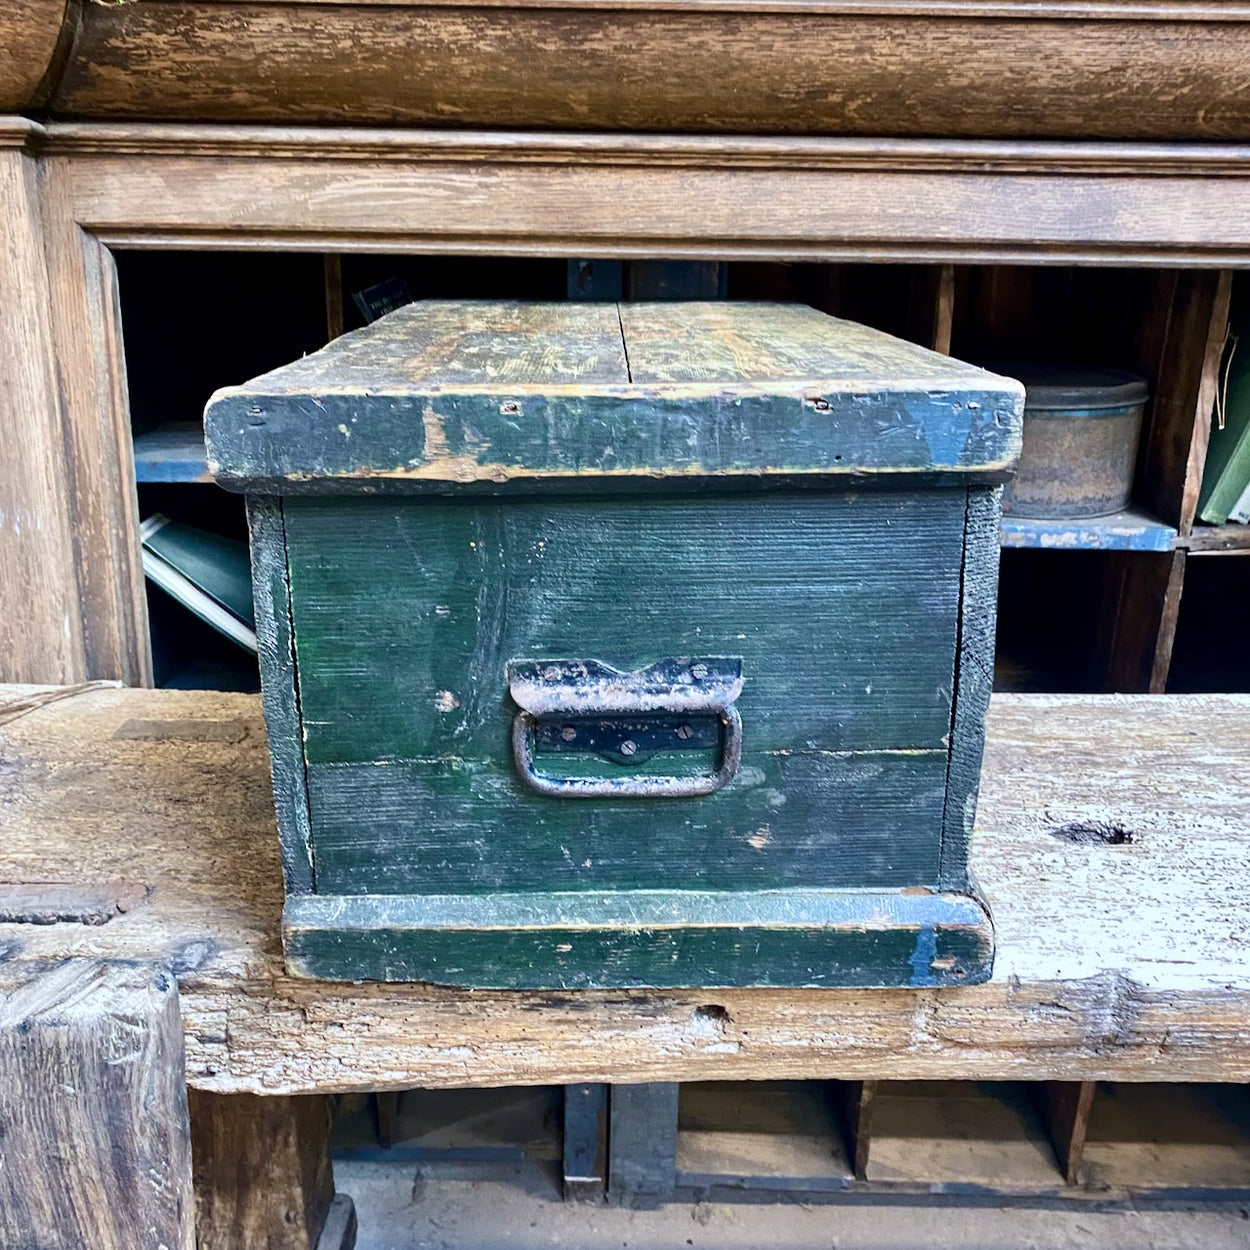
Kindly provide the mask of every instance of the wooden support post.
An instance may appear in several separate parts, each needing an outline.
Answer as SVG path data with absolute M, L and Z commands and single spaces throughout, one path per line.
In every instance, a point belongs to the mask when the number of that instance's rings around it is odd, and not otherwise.
M 0 986 L 0 1245 L 25 1250 L 195 1250 L 194 1210 L 182 1033 L 176 981 L 168 971 L 146 964 L 69 960 L 20 979 L 11 966 Z
M 607 1179 L 608 1089 L 607 1084 L 591 1083 L 564 1086 L 563 1176 L 565 1199 L 593 1202 L 605 1199 Z
M 70 165 L 64 157 L 43 160 L 40 173 L 44 253 L 47 265 L 50 321 L 61 410 L 64 469 L 75 557 L 62 574 L 77 584 L 76 619 L 80 624 L 86 678 L 119 680 L 132 685 L 153 685 L 128 396 L 115 266 L 110 250 L 75 221 L 70 184 Z
M 53 349 L 48 276 L 44 258 L 36 163 L 27 149 L 39 128 L 22 118 L 0 118 L 0 216 L 5 224 L 0 251 L 0 426 L 5 432 L 4 454 L 0 458 L 0 645 L 0 676 L 12 682 L 76 683 L 88 676 L 76 581 L 72 505 L 68 483 Z
M 266 1097 L 247 1094 L 222 1095 L 191 1090 L 190 1102 L 198 1250 L 350 1250 L 355 1241 L 355 1220 L 351 1218 L 333 1245 L 321 1240 L 335 1195 L 328 1149 L 330 1120 L 327 1099 L 321 1095 Z
M 1096 1087 L 1096 1082 L 1069 1082 L 1054 1081 L 1038 1083 L 1034 1088 L 1039 1112 L 1055 1153 L 1057 1164 L 1067 1184 L 1077 1185 L 1083 1158 L 1091 1108 Z
M 856 1180 L 866 1180 L 871 1143 L 873 1114 L 877 1089 L 877 1080 L 854 1082 L 840 1082 L 835 1085 L 835 1108 L 842 1133 L 846 1157 Z
M 671 1198 L 675 1188 L 679 1085 L 675 1083 L 653 1083 L 641 1085 L 612 1085 L 610 1093 L 608 1200 L 615 1205 L 634 1207 L 653 1207 Z
M 323 259 L 324 282 L 326 311 L 326 333 L 327 341 L 331 341 L 345 333 L 342 276 L 342 256 L 336 253 L 327 253 Z
M 930 344 L 933 350 L 945 355 L 950 355 L 953 327 L 955 295 L 955 271 L 953 265 L 946 264 L 938 267 L 935 284 L 934 301 L 934 314 L 932 340 Z

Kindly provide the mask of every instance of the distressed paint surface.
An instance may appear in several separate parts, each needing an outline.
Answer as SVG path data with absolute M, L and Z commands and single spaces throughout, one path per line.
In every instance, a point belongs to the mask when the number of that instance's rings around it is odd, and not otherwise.
M 391 896 L 291 899 L 283 916 L 289 969 L 297 975 L 339 977 L 347 966 L 356 969 L 357 979 L 429 981 L 500 989 L 767 986 L 905 986 L 920 988 L 979 983 L 990 975 L 993 944 L 988 914 L 967 896 L 916 892 L 892 894 L 799 890 L 714 895 L 691 891 L 650 891 L 597 896 L 549 894 L 399 898 Z
M 425 302 L 413 304 L 253 382 L 217 392 L 205 411 L 209 464 L 221 484 L 234 489 L 313 493 L 545 487 L 591 492 L 623 478 L 833 477 L 873 474 L 960 474 L 980 480 L 1002 480 L 1020 451 L 1022 389 L 1018 383 L 804 306 L 715 303 L 610 305 Z
M 937 884 L 964 526 L 962 491 L 702 500 L 515 502 L 287 501 L 286 520 L 318 891 L 348 894 L 681 886 L 716 888 Z M 578 802 L 535 794 L 517 776 L 510 749 L 509 661 L 524 656 L 581 655 L 630 670 L 668 656 L 733 653 L 742 659 L 743 760 L 734 781 L 714 795 L 690 800 Z M 630 769 L 594 756 L 539 751 L 544 771 L 619 777 Z M 642 765 L 650 773 L 706 772 L 710 752 L 659 752 Z M 909 539 L 882 547 L 880 533 L 893 527 Z
M 747 984 L 942 985 L 932 968 L 946 920 L 928 928 L 894 916 L 892 939 L 879 934 L 875 911 L 836 922 L 850 890 L 969 889 L 966 865 L 992 645 L 999 480 L 1019 450 L 1020 385 L 805 307 L 714 303 L 579 306 L 432 302 L 410 306 L 288 367 L 214 397 L 207 414 L 209 454 L 230 485 L 281 492 L 280 513 L 256 508 L 255 567 L 272 641 L 263 658 L 291 901 L 286 937 L 292 970 L 323 977 L 448 978 L 476 986 Z M 597 920 L 574 942 L 559 904 L 538 925 L 439 925 L 440 908 L 578 893 Z M 692 911 L 676 927 L 613 919 L 615 902 L 668 888 Z M 629 686 L 628 707 L 583 705 L 554 679 L 589 662 L 605 689 Z M 777 890 L 792 909 L 803 890 L 820 889 L 832 909 L 783 925 L 750 907 Z M 947 982 L 988 976 L 993 941 L 978 903 L 978 923 Z M 734 677 L 719 703 L 693 706 L 695 658 Z M 742 903 L 727 923 L 703 924 L 695 913 L 709 890 Z

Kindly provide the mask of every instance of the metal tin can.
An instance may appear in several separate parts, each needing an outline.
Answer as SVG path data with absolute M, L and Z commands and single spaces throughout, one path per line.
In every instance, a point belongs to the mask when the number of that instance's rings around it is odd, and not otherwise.
M 992 365 L 994 371 L 1018 378 L 1026 387 L 1022 452 L 1017 477 L 1006 487 L 1003 508 L 1012 515 L 1041 518 L 1079 518 L 1103 516 L 1121 511 L 1128 505 L 1148 388 L 1145 379 L 1122 371 L 1049 363 L 1016 363 Z

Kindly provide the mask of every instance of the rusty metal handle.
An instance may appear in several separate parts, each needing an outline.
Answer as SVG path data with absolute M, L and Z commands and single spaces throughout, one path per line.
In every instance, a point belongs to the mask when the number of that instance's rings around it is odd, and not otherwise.
M 532 713 L 522 710 L 514 719 L 512 730 L 512 746 L 515 763 L 522 780 L 532 789 L 544 795 L 571 798 L 688 798 L 709 795 L 721 789 L 733 779 L 740 765 L 742 746 L 742 724 L 736 708 L 731 705 L 716 711 L 722 729 L 719 765 L 713 773 L 694 777 L 680 777 L 645 775 L 616 778 L 556 778 L 537 773 L 534 764 L 534 742 L 539 720 Z

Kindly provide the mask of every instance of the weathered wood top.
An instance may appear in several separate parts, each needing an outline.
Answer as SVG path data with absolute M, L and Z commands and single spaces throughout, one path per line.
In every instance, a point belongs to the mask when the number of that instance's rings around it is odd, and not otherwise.
M 998 958 L 993 980 L 983 986 L 931 991 L 720 991 L 549 993 L 466 992 L 415 985 L 343 985 L 289 980 L 282 972 L 278 929 L 282 895 L 259 700 L 240 695 L 93 688 L 41 704 L 47 692 L 0 687 L 0 883 L 0 915 L 62 920 L 58 923 L 0 923 L 0 959 L 27 961 L 72 955 L 165 960 L 179 973 L 191 1084 L 221 1091 L 297 1092 L 324 1089 L 666 1079 L 871 1078 L 1249 1080 L 1250 1065 L 1250 869 L 1244 856 L 1250 798 L 1250 696 L 998 696 L 993 703 L 973 862 L 997 920 Z
M 1021 385 L 875 330 L 799 305 L 733 302 L 611 304 L 420 300 L 253 381 L 216 392 L 205 411 L 209 467 L 226 487 L 290 491 L 499 485 L 518 479 L 576 479 L 601 489 L 605 477 L 705 477 L 915 472 L 1002 477 L 1019 453 Z

